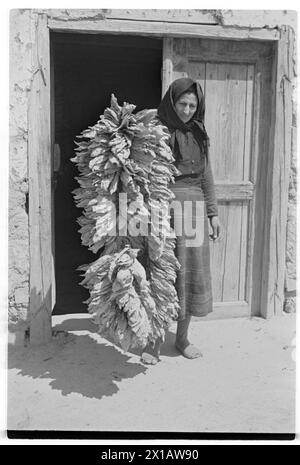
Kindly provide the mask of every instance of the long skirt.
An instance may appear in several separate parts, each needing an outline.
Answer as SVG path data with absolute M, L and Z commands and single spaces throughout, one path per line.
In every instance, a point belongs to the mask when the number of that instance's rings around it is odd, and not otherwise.
M 180 309 L 178 320 L 182 320 L 187 316 L 203 317 L 212 311 L 212 290 L 210 266 L 209 234 L 208 229 L 208 222 L 202 188 L 196 186 L 178 187 L 176 185 L 171 187 L 175 197 L 172 204 L 171 212 L 171 225 L 175 229 L 176 239 L 176 247 L 175 252 L 180 265 L 180 269 L 177 275 L 176 286 L 181 311 Z

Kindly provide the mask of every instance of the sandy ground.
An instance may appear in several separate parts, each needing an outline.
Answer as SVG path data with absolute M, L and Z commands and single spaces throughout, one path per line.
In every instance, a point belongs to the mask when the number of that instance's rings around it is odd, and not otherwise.
M 268 320 L 257 318 L 246 319 L 242 318 L 193 322 L 191 330 L 191 340 L 198 343 L 203 352 L 203 358 L 195 360 L 188 360 L 178 354 L 173 344 L 175 327 L 171 327 L 162 350 L 161 362 L 155 366 L 147 367 L 140 363 L 138 353 L 125 353 L 98 335 L 95 327 L 86 314 L 55 316 L 56 330 L 69 330 L 68 335 L 61 333 L 47 346 L 21 348 L 13 347 L 9 349 L 8 376 L 8 429 L 34 430 L 127 431 L 231 432 L 294 433 L 295 400 L 295 315 L 286 315 Z

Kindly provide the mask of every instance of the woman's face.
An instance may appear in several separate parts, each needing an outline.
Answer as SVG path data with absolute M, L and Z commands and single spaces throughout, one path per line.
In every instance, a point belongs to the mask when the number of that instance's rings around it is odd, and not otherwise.
M 197 109 L 198 101 L 196 95 L 193 93 L 186 93 L 180 96 L 180 97 L 175 104 L 175 109 L 178 116 L 184 123 L 186 123 L 192 118 L 195 113 Z

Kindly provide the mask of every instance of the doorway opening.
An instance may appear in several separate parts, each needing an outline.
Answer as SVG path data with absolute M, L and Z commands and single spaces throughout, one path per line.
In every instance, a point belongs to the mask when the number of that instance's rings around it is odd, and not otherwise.
M 122 106 L 124 101 L 137 105 L 136 111 L 148 108 L 157 108 L 161 97 L 162 39 L 135 36 L 62 33 L 51 33 L 52 80 L 53 98 L 53 136 L 57 155 L 54 161 L 52 203 L 54 227 L 54 257 L 55 267 L 56 301 L 53 314 L 84 313 L 88 311 L 84 302 L 89 296 L 89 292 L 79 284 L 82 279 L 77 267 L 95 260 L 98 256 L 82 246 L 77 220 L 82 211 L 75 206 L 72 191 L 79 186 L 75 178 L 78 174 L 76 165 L 69 160 L 74 157 L 74 139 L 87 127 L 95 124 L 109 103 L 113 92 Z

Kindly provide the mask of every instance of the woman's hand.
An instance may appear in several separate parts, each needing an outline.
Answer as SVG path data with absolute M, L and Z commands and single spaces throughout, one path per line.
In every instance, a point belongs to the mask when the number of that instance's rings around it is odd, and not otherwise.
M 218 216 L 212 216 L 209 218 L 211 229 L 212 227 L 212 234 L 210 234 L 210 238 L 214 241 L 218 238 L 219 238 L 221 231 L 221 227 Z

